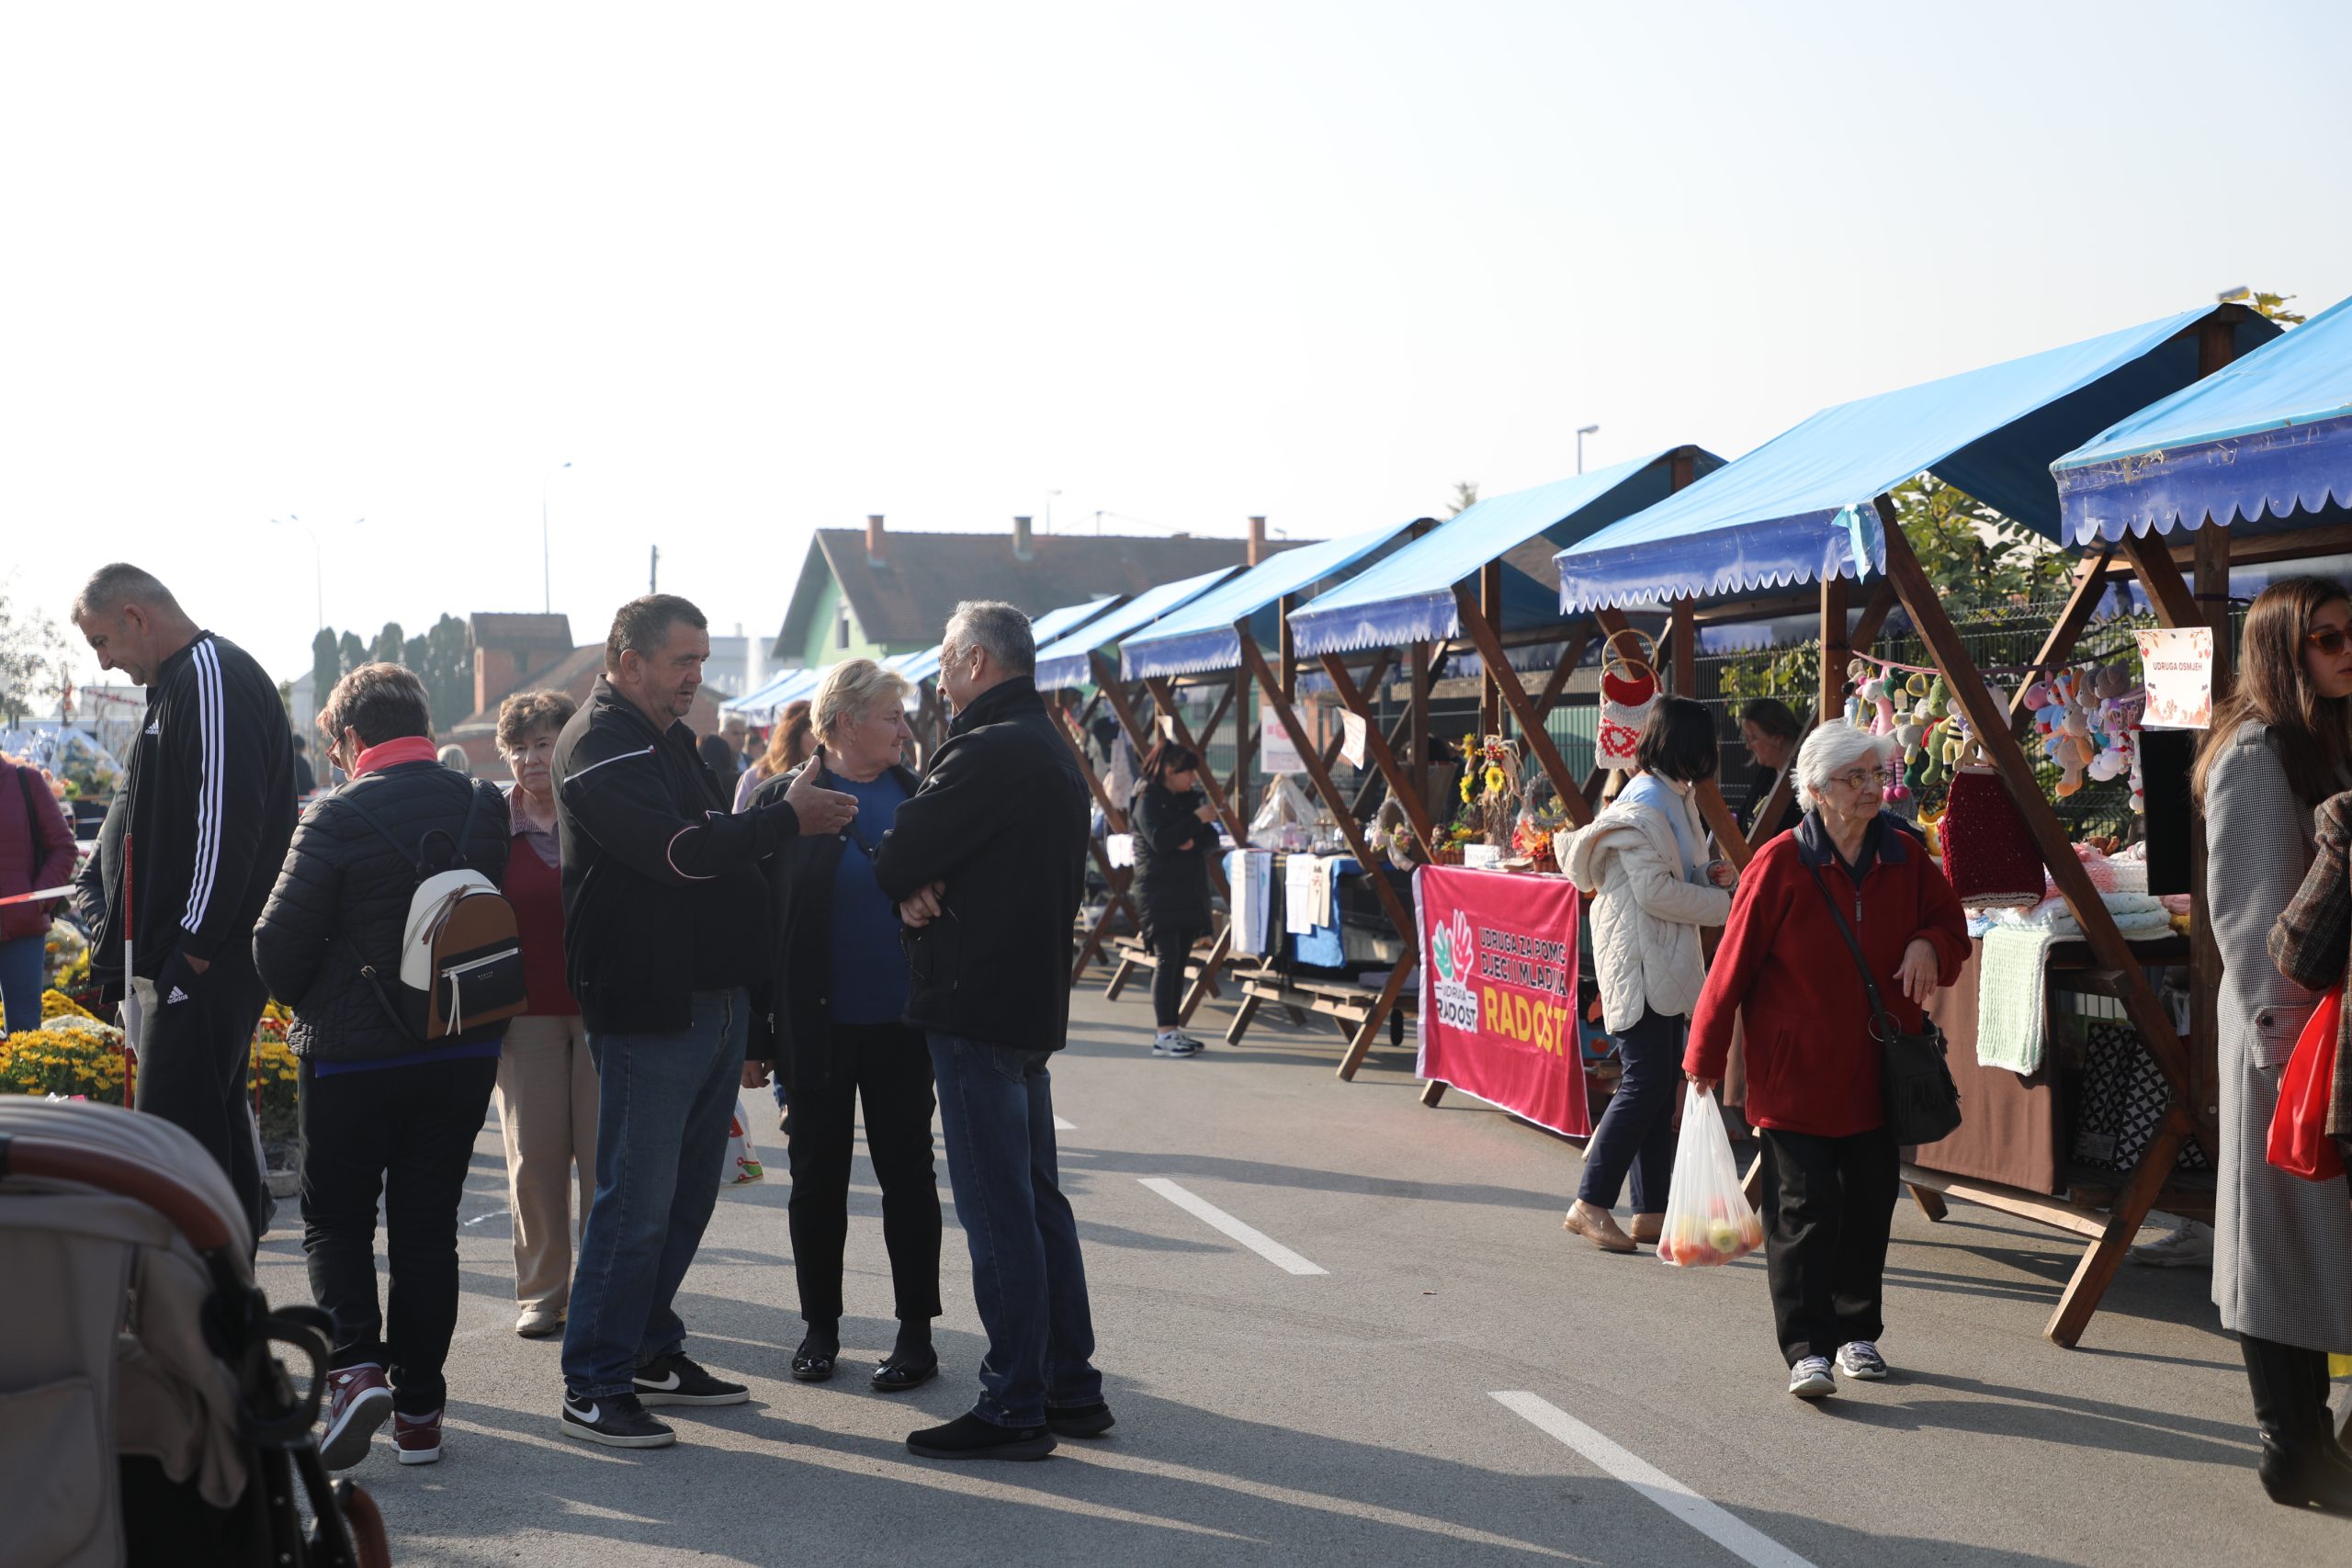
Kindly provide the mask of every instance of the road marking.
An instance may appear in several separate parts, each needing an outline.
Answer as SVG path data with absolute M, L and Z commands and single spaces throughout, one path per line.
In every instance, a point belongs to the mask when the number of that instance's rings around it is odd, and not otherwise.
M 1495 1392 L 1491 1397 L 1669 1513 L 1756 1568 L 1815 1568 L 1814 1564 L 1542 1398 L 1529 1392 Z
M 1057 1113 L 1053 1118 L 1055 1130 L 1058 1132 L 1066 1132 L 1077 1130 L 1076 1124 L 1068 1121 Z
M 480 1224 L 494 1219 L 506 1216 L 511 1211 L 505 1209 L 501 1209 L 463 1221 L 463 1224 L 469 1227 Z
M 1170 1179 L 1159 1178 L 1138 1179 L 1140 1183 L 1293 1275 L 1328 1275 L 1329 1271 L 1202 1199 Z

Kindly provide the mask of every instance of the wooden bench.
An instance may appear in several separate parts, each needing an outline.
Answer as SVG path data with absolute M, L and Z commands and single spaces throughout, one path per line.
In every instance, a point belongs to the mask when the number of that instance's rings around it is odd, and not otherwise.
M 1238 1043 L 1263 1005 L 1270 1001 L 1284 1007 L 1294 1023 L 1304 1023 L 1307 1013 L 1320 1013 L 1332 1019 L 1343 1035 L 1352 1037 L 1371 1017 L 1381 993 L 1378 987 L 1330 977 L 1284 977 L 1267 966 L 1241 976 L 1242 1003 L 1225 1037 L 1228 1044 Z M 1417 999 L 1409 990 L 1399 996 L 1388 1017 L 1391 1044 L 1402 1044 L 1404 1014 L 1416 1005 Z
M 1117 962 L 1103 992 L 1105 1000 L 1116 1000 L 1131 978 L 1139 971 L 1157 972 L 1159 958 L 1136 936 L 1115 937 L 1110 945 Z M 1196 942 L 1185 967 L 1188 980 L 1202 977 L 1210 957 L 1217 949 L 1214 939 L 1204 939 Z M 1206 975 L 1207 994 L 1223 997 L 1214 972 Z

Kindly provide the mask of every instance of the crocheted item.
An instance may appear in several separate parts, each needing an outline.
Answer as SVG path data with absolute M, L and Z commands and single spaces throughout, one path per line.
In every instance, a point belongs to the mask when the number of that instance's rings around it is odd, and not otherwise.
M 1945 872 L 1963 906 L 2028 908 L 2041 901 L 2046 871 L 2028 831 L 1998 777 L 1992 773 L 1963 769 L 1952 777 L 1941 829 Z

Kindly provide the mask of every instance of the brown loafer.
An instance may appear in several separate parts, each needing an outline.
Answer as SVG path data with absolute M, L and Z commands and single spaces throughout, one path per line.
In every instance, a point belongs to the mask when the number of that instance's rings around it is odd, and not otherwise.
M 1567 1212 L 1563 1223 L 1564 1228 L 1586 1238 L 1602 1250 L 1617 1253 L 1630 1254 L 1635 1251 L 1637 1244 L 1620 1228 L 1610 1213 L 1579 1201 Z
M 1629 1233 L 1636 1245 L 1654 1245 L 1662 1238 L 1664 1224 L 1664 1214 L 1660 1213 L 1636 1213 L 1633 1218 Z

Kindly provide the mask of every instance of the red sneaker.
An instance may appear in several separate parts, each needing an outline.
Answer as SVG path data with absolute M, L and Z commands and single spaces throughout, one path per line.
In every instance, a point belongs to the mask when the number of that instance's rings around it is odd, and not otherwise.
M 318 1445 L 325 1467 L 331 1471 L 347 1470 L 357 1465 L 366 1456 L 375 1433 L 391 1414 L 392 1395 L 382 1366 L 368 1363 L 328 1373 L 329 1407 L 326 1429 Z
M 436 1411 L 425 1416 L 414 1416 L 396 1413 L 393 1423 L 393 1436 L 399 1462 L 404 1465 L 435 1463 L 441 1456 L 442 1412 Z

